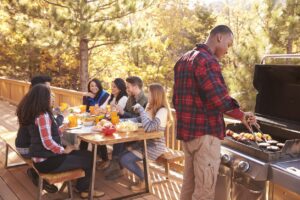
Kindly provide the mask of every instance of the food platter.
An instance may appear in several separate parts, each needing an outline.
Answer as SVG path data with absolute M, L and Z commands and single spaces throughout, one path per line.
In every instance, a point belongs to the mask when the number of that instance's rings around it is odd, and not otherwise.
M 120 123 L 116 125 L 116 128 L 118 132 L 133 132 L 138 130 L 139 126 L 139 124 L 134 122 L 128 121 L 123 121 L 125 122 L 120 122 Z

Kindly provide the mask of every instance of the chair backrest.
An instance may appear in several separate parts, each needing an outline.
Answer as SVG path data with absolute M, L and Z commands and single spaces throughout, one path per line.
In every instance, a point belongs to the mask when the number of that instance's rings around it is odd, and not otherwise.
M 166 128 L 165 133 L 166 146 L 171 149 L 176 150 L 181 150 L 181 145 L 180 141 L 176 139 L 175 127 L 176 125 L 174 121 L 168 121 L 167 124 Z

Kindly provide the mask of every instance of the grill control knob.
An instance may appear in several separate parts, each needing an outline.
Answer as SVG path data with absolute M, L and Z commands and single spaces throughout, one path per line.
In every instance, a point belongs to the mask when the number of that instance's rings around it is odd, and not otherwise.
M 249 170 L 250 166 L 248 162 L 244 161 L 240 161 L 238 164 L 238 170 L 242 172 L 247 172 Z
M 227 164 L 231 161 L 231 157 L 227 154 L 223 154 L 221 157 L 221 161 L 223 164 Z

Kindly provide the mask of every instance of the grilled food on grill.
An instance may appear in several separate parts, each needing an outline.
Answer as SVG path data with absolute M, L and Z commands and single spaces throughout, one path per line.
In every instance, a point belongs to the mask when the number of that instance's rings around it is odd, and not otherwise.
M 263 134 L 261 132 L 257 132 L 255 133 L 256 137 L 257 138 L 263 139 L 262 138 Z
M 258 143 L 258 146 L 262 148 L 266 148 L 271 145 L 269 143 L 261 142 L 263 143 Z
M 234 132 L 233 131 L 228 129 L 227 131 L 226 129 L 226 135 L 228 136 L 232 136 Z
M 264 140 L 268 140 L 266 141 L 271 140 L 272 140 L 272 137 L 268 134 L 264 134 L 263 133 L 262 138 L 264 138 Z
M 268 140 L 267 143 L 271 144 L 269 145 L 274 145 L 274 146 L 279 142 L 275 140 Z
M 267 150 L 272 151 L 278 151 L 281 149 L 277 146 L 269 146 L 268 145 Z
M 284 146 L 284 143 L 277 143 L 276 145 L 281 148 Z
M 235 133 L 233 133 L 231 137 L 235 139 L 236 140 L 240 139 L 241 137 L 239 134 Z

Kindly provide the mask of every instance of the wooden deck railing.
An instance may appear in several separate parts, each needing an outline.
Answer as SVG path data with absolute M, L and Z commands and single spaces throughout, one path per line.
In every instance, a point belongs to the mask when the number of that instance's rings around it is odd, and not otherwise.
M 30 82 L 20 81 L 11 79 L 1 78 L 0 76 L 0 98 L 9 102 L 15 105 L 17 105 L 19 102 L 27 92 L 30 86 Z M 62 102 L 68 103 L 71 106 L 80 105 L 82 102 L 83 93 L 73 90 L 69 90 L 61 88 L 51 86 L 51 90 L 55 93 L 56 97 L 55 104 L 58 106 Z
M 11 103 L 12 104 L 17 105 L 23 97 L 27 92 L 29 88 L 30 84 L 29 82 L 21 81 L 11 79 L 1 78 L 0 76 L 0 98 Z M 83 95 L 82 92 L 80 92 L 73 90 L 69 90 L 61 88 L 51 86 L 51 90 L 55 93 L 56 98 L 55 103 L 57 107 L 62 102 L 68 103 L 70 106 L 74 106 L 79 105 L 82 103 L 82 99 Z M 170 128 L 170 132 L 169 137 L 167 140 L 167 146 L 172 149 L 176 150 L 180 150 L 181 148 L 180 141 L 176 140 L 175 131 L 175 122 Z M 175 118 L 175 111 L 173 111 L 174 120 Z

